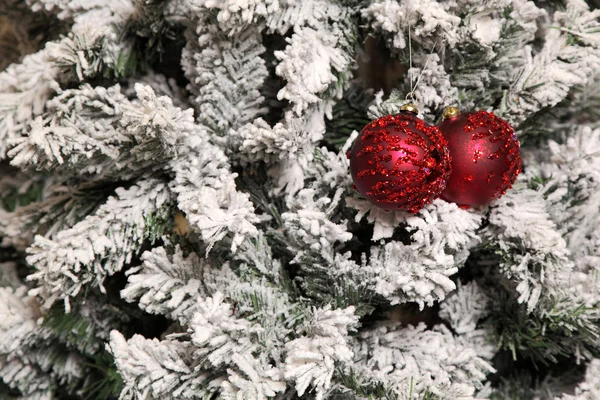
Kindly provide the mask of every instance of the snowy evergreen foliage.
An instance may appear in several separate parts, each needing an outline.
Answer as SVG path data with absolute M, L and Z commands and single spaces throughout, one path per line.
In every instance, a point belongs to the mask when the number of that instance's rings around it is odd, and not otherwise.
M 0 399 L 157 399 L 294 400 L 541 399 L 586 400 L 600 398 L 600 4 L 597 0 L 5 0 L 0 6 Z M 436 125 L 446 105 L 459 105 L 464 111 L 489 110 L 512 123 L 520 140 L 524 169 L 512 189 L 485 207 L 466 209 L 438 198 L 418 212 L 385 211 L 370 204 L 353 189 L 346 153 L 368 120 L 399 111 L 416 82 L 415 101 L 424 120 Z M 30 43 L 15 43 L 7 27 L 16 21 Z

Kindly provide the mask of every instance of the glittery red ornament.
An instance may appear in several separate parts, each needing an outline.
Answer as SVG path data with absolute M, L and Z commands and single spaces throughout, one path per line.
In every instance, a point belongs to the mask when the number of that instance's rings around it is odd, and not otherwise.
M 409 111 L 403 111 L 398 114 L 385 116 L 373 121 L 364 128 L 348 153 L 354 188 L 373 204 L 387 210 L 408 210 L 415 213 L 439 195 L 445 187 L 450 173 L 450 160 L 446 141 L 437 127 L 429 125 Z
M 513 184 L 522 167 L 520 152 L 520 146 L 513 128 L 505 121 L 492 113 L 484 111 L 479 111 L 472 113 L 465 113 L 443 120 L 439 127 L 448 141 L 448 146 L 452 160 L 452 174 L 441 196 L 445 200 L 454 202 L 463 208 L 485 205 L 494 199 L 501 197 Z

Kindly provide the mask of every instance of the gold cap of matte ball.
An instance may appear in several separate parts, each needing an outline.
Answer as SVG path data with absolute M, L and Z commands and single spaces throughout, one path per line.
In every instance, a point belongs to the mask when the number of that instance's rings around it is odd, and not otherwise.
M 411 112 L 415 114 L 418 114 L 419 112 L 418 108 L 412 103 L 408 103 L 400 107 L 401 112 L 402 111 L 407 111 Z
M 457 116 L 461 113 L 460 109 L 456 107 L 451 106 L 446 108 L 445 108 L 443 112 L 443 119 L 448 119 L 453 118 Z

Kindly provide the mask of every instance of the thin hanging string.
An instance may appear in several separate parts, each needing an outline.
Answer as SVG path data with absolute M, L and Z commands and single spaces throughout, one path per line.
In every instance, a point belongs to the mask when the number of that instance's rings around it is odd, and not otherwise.
M 414 87 L 411 91 L 414 93 L 418 85 L 423 74 L 427 68 L 427 66 L 435 49 L 436 46 L 439 39 L 439 37 L 434 44 L 426 62 L 420 74 Z
M 407 94 L 407 98 L 410 94 L 412 99 L 414 102 L 413 76 L 412 71 L 413 66 L 412 63 L 412 49 L 411 42 L 412 44 L 411 35 L 411 26 L 409 22 L 408 27 L 409 48 L 409 66 L 410 86 L 411 91 Z
M 408 25 L 409 53 L 409 66 L 410 88 L 411 88 L 410 92 L 406 96 L 406 100 L 410 97 L 413 102 L 415 101 L 415 92 L 417 88 L 423 74 L 427 68 L 429 62 L 437 44 L 439 38 L 435 41 L 433 46 L 430 52 L 426 62 L 420 74 L 417 79 L 417 81 L 413 87 L 414 76 L 413 78 L 412 50 L 411 27 L 410 22 Z

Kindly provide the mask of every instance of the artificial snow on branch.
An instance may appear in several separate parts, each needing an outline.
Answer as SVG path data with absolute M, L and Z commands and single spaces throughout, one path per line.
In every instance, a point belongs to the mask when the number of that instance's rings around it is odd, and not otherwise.
M 22 168 L 53 169 L 63 166 L 80 173 L 115 174 L 124 170 L 135 171 L 154 168 L 157 160 L 169 160 L 175 158 L 186 137 L 195 131 L 192 109 L 184 111 L 173 106 L 171 99 L 165 96 L 159 98 L 148 85 L 135 84 L 138 101 L 129 101 L 122 93 L 119 85 L 108 88 L 100 87 L 93 88 L 85 83 L 80 89 L 67 90 L 47 103 L 47 113 L 32 122 L 30 132 L 23 137 L 12 141 L 16 145 L 9 153 L 11 164 Z
M 185 212 L 192 229 L 200 233 L 202 238 L 208 244 L 207 253 L 214 244 L 229 235 L 233 253 L 246 237 L 254 237 L 259 233 L 255 225 L 262 219 L 255 214 L 253 205 L 248 194 L 237 191 L 235 180 L 238 174 L 231 172 L 228 159 L 220 148 L 196 137 L 190 139 L 188 153 L 173 162 L 172 167 L 175 173 L 175 178 L 172 182 L 171 189 L 177 196 L 178 208 Z M 202 202 L 197 201 L 202 198 Z
M 178 246 L 173 254 L 169 254 L 164 247 L 158 247 L 142 254 L 143 265 L 127 270 L 128 284 L 121 292 L 121 297 L 130 302 L 137 302 L 139 307 L 149 313 L 165 315 L 174 320 L 179 320 L 182 325 L 188 324 L 197 306 L 198 298 L 210 296 L 216 289 L 210 282 L 211 277 L 207 270 L 212 269 L 208 261 L 199 257 L 194 252 L 185 258 L 182 251 Z
M 103 283 L 105 278 L 121 270 L 139 252 L 142 245 L 147 240 L 151 242 L 164 234 L 169 222 L 172 204 L 171 193 L 163 182 L 155 179 L 140 180 L 128 189 L 121 188 L 116 190 L 116 197 L 111 197 L 94 214 L 89 216 L 71 228 L 60 232 L 51 240 L 38 235 L 29 250 L 27 260 L 36 270 L 27 278 L 39 285 L 31 291 L 31 295 L 40 295 L 44 300 L 44 306 L 49 308 L 57 299 L 64 299 L 66 311 L 71 309 L 70 300 L 87 287 L 96 287 L 104 291 Z
M 260 31 L 255 28 L 249 28 L 230 38 L 218 30 L 211 20 L 207 19 L 199 22 L 195 33 L 189 32 L 189 39 L 183 51 L 181 65 L 190 82 L 189 88 L 194 96 L 193 102 L 198 112 L 197 119 L 214 137 L 217 142 L 222 144 L 226 150 L 230 146 L 228 142 L 229 129 L 236 128 L 251 122 L 256 118 L 264 114 L 266 110 L 262 106 L 263 98 L 259 90 L 267 76 L 265 62 L 261 57 L 265 50 L 261 40 Z
M 294 112 L 299 115 L 312 105 L 318 104 L 323 101 L 322 94 L 329 89 L 332 98 L 341 97 L 345 83 L 342 79 L 351 62 L 350 56 L 338 44 L 341 38 L 327 31 L 317 30 L 310 28 L 303 28 L 295 31 L 291 38 L 287 39 L 288 45 L 284 51 L 276 51 L 275 55 L 280 62 L 277 66 L 276 73 L 287 81 L 287 85 L 278 92 L 278 100 L 287 99 L 292 103 Z
M 389 36 L 393 48 L 402 49 L 408 46 L 408 29 L 411 29 L 411 39 L 423 46 L 431 48 L 438 37 L 450 44 L 456 43 L 458 26 L 461 21 L 459 17 L 448 13 L 444 8 L 444 4 L 431 0 L 422 0 L 407 2 L 399 2 L 391 0 L 375 0 L 367 7 L 362 10 L 362 15 L 371 22 L 373 28 Z
M 528 45 L 523 48 L 525 63 L 522 68 L 515 71 L 511 78 L 512 84 L 506 97 L 504 106 L 509 111 L 506 116 L 511 123 L 520 123 L 528 116 L 546 107 L 553 107 L 566 97 L 573 86 L 578 85 L 585 85 L 588 81 L 600 67 L 600 34 L 597 28 L 600 24 L 596 21 L 600 15 L 600 10 L 589 12 L 587 4 L 579 0 L 572 0 L 567 3 L 567 11 L 558 11 L 554 14 L 553 23 L 545 37 L 544 47 L 537 54 L 533 51 L 532 47 Z
M 324 399 L 327 392 L 330 387 L 335 368 L 335 362 L 349 362 L 354 355 L 348 343 L 348 331 L 355 329 L 359 319 L 354 315 L 354 307 L 349 307 L 345 309 L 332 309 L 327 306 L 321 309 L 315 309 L 311 318 L 308 322 L 306 328 L 307 334 L 291 341 L 286 344 L 287 356 L 285 360 L 284 375 L 286 379 L 295 382 L 295 387 L 299 396 L 303 396 L 309 387 L 313 387 L 316 394 L 315 398 L 319 400 Z
M 530 312 L 534 310 L 541 298 L 551 298 L 561 293 L 561 279 L 569 273 L 573 267 L 565 241 L 558 232 L 546 209 L 546 202 L 540 193 L 529 189 L 512 190 L 497 201 L 491 212 L 489 219 L 490 224 L 485 230 L 485 237 L 490 241 L 502 258 L 499 266 L 502 273 L 517 286 L 513 288 L 519 293 L 519 303 L 527 303 L 527 308 Z
M 452 399 L 451 395 L 461 391 L 463 395 L 472 395 L 477 388 L 481 388 L 487 374 L 496 372 L 489 363 L 482 359 L 471 349 L 460 343 L 444 325 L 437 325 L 430 331 L 423 322 L 417 326 L 401 327 L 399 323 L 390 322 L 361 333 L 360 338 L 355 347 L 355 364 L 360 367 L 372 371 L 384 381 L 390 382 L 392 386 L 405 385 L 414 382 L 414 393 L 421 396 L 428 392 L 442 399 Z

